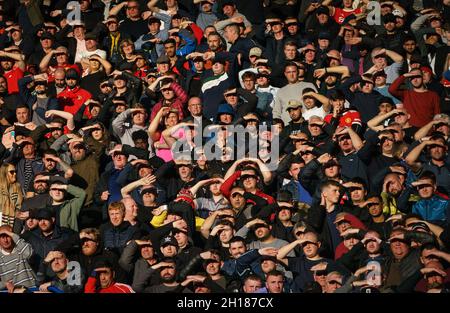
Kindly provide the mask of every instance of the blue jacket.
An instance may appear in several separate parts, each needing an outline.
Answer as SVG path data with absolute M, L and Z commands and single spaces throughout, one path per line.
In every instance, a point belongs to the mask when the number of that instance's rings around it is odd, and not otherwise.
M 260 264 L 259 260 L 260 256 L 257 249 L 253 249 L 248 251 L 236 259 L 231 259 L 225 261 L 222 267 L 222 271 L 224 271 L 227 275 L 231 277 L 240 279 L 245 277 L 251 274 L 255 274 L 261 277 L 264 277 Z
M 446 223 L 449 219 L 450 213 L 450 201 L 446 200 L 436 194 L 429 199 L 423 199 L 418 201 L 414 204 L 412 208 L 412 212 L 416 214 L 420 214 L 424 220 L 431 222 L 436 222 L 441 225 Z

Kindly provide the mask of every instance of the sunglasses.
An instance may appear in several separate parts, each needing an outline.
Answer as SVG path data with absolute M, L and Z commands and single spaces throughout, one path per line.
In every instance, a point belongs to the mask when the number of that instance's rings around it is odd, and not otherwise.
M 397 238 L 393 239 L 388 242 L 391 244 L 398 242 L 404 243 L 405 244 L 409 244 L 406 240 Z
M 418 190 L 426 188 L 431 188 L 434 186 L 430 184 L 422 184 L 420 185 L 419 185 L 416 187 L 417 189 Z
M 185 167 L 192 168 L 192 165 L 186 164 L 180 164 L 175 166 L 177 167 L 175 168 L 179 169 Z
M 328 272 L 327 270 L 320 270 L 315 272 L 315 276 L 325 276 L 329 273 Z
M 302 246 L 300 247 L 305 248 L 306 246 L 311 244 L 312 245 L 317 246 L 317 242 L 307 241 L 304 242 L 300 245 Z

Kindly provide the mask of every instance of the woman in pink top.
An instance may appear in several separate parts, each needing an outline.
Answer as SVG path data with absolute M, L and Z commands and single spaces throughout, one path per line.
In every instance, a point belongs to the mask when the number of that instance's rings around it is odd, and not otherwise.
M 156 155 L 161 158 L 166 162 L 173 160 L 172 152 L 170 148 L 165 141 L 161 134 L 163 130 L 174 126 L 179 123 L 179 114 L 178 110 L 167 107 L 162 107 L 157 113 L 155 117 L 152 121 L 148 129 L 149 135 L 154 143 L 154 147 L 156 151 Z M 180 129 L 176 136 L 183 139 L 183 131 L 184 130 Z M 162 127 L 162 122 L 164 122 L 164 127 Z

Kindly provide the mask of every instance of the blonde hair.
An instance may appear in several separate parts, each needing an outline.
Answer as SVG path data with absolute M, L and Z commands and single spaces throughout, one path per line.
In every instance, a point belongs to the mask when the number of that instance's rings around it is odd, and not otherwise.
M 108 207 L 108 212 L 114 210 L 120 210 L 122 214 L 125 214 L 125 207 L 123 203 L 119 201 L 117 202 L 112 202 Z
M 0 204 L 3 216 L 2 219 L 8 224 L 12 224 L 6 219 L 12 220 L 14 219 L 16 210 L 20 208 L 23 200 L 23 196 L 20 184 L 16 181 L 15 183 L 10 183 L 8 179 L 8 170 L 11 166 L 15 167 L 13 164 L 5 163 L 0 166 Z

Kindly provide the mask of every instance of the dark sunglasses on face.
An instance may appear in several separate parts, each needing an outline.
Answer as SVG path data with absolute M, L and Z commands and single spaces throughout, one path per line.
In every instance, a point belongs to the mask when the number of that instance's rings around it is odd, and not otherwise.
M 391 244 L 398 242 L 405 243 L 403 244 L 408 244 L 408 242 L 406 240 L 398 238 L 396 238 L 389 241 L 390 245 Z
M 242 181 L 243 180 L 250 179 L 251 178 L 256 179 L 256 176 L 254 175 L 245 175 L 241 176 Z
M 325 276 L 329 273 L 328 272 L 327 270 L 318 270 L 320 271 L 315 271 L 315 276 Z
M 431 188 L 434 186 L 430 184 L 422 184 L 420 185 L 419 185 L 416 187 L 417 189 L 418 190 L 426 188 Z
M 308 245 L 310 244 L 313 245 L 317 246 L 317 243 L 315 242 L 310 241 L 306 241 L 301 244 L 302 248 L 304 248 Z

